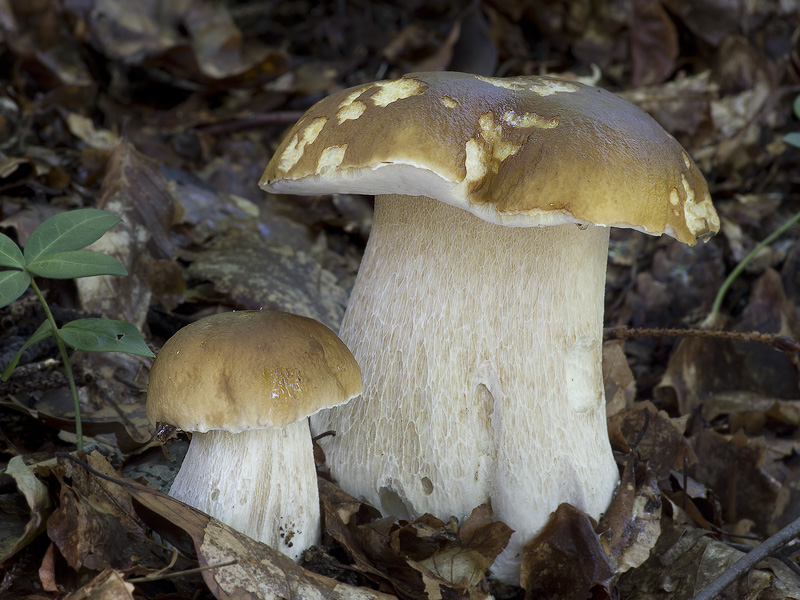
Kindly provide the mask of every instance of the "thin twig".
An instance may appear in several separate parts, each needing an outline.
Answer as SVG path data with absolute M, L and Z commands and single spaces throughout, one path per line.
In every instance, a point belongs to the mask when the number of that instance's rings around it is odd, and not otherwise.
M 280 124 L 292 124 L 298 121 L 304 114 L 302 111 L 276 111 L 268 113 L 254 113 L 246 117 L 231 119 L 227 121 L 222 121 L 204 125 L 197 125 L 197 130 L 209 135 L 221 135 L 234 132 L 262 127 L 267 125 Z
M 743 575 L 748 572 L 764 559 L 775 553 L 800 534 L 800 519 L 797 519 L 753 549 L 714 580 L 699 593 L 692 598 L 692 600 L 712 600 Z
M 739 332 L 718 330 L 679 328 L 630 328 L 623 326 L 604 328 L 604 339 L 627 339 L 641 337 L 698 337 L 712 339 L 724 339 L 743 342 L 754 342 L 766 344 L 777 350 L 789 353 L 800 351 L 800 342 L 792 337 L 784 335 L 758 332 Z

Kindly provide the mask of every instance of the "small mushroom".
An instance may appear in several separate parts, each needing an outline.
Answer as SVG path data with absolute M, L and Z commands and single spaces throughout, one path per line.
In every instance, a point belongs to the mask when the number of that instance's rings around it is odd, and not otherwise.
M 309 109 L 279 147 L 259 183 L 267 192 L 296 194 L 349 193 L 376 194 L 374 224 L 340 331 L 363 369 L 365 390 L 360 399 L 312 417 L 312 431 L 337 430 L 324 444 L 332 474 L 346 490 L 401 518 L 429 512 L 439 517 L 465 516 L 477 505 L 490 501 L 495 516 L 517 531 L 492 568 L 505 582 L 518 583 L 521 547 L 537 533 L 560 503 L 567 502 L 597 518 L 607 508 L 619 478 L 606 431 L 601 359 L 605 278 L 610 226 L 629 227 L 654 235 L 665 233 L 691 245 L 714 234 L 720 226 L 704 178 L 683 148 L 643 110 L 602 89 L 550 77 L 489 78 L 457 73 L 419 73 L 336 92 Z
M 330 329 L 312 319 L 275 311 L 238 311 L 205 317 L 181 329 L 163 345 L 151 369 L 146 408 L 150 422 L 164 422 L 193 433 L 188 452 L 169 492 L 172 496 L 211 515 L 234 528 L 298 560 L 306 548 L 319 542 L 320 516 L 316 471 L 307 417 L 324 408 L 340 405 L 361 393 L 361 373 L 350 351 Z

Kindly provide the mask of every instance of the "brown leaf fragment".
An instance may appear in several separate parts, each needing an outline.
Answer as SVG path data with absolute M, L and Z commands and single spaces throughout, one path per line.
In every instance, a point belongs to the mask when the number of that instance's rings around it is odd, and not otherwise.
M 749 392 L 761 396 L 790 399 L 797 397 L 798 375 L 790 357 L 764 344 L 715 339 L 683 338 L 670 359 L 665 373 L 655 392 L 666 401 L 673 397 L 677 403 L 681 414 L 688 414 L 702 406 L 708 397 L 725 392 Z M 793 302 L 785 296 L 779 273 L 769 269 L 754 283 L 749 301 L 738 322 L 728 328 L 737 331 L 754 331 L 797 337 L 797 324 Z
M 673 70 L 678 53 L 677 29 L 659 0 L 634 0 L 633 5 L 634 9 L 633 22 L 631 26 L 631 57 L 633 69 L 632 79 L 634 88 L 659 83 L 665 80 Z
M 18 535 L 6 535 L 0 542 L 0 564 L 5 563 L 20 550 L 32 542 L 45 528 L 46 519 L 51 509 L 50 497 L 46 487 L 34 474 L 24 462 L 21 456 L 15 456 L 10 459 L 4 475 L 12 477 L 15 481 L 17 490 L 24 498 L 29 509 L 28 518 Z M 8 515 L 3 514 L 4 525 L 8 519 Z M 9 530 L 4 526 L 3 531 L 7 534 Z
M 110 151 L 119 141 L 118 135 L 107 129 L 97 127 L 90 118 L 84 116 L 73 112 L 68 112 L 66 116 L 66 121 L 71 133 L 86 144 L 92 149 L 104 151 Z
M 540 533 L 524 548 L 521 570 L 521 585 L 526 591 L 526 598 L 530 600 L 570 600 L 582 598 L 611 598 L 611 588 L 614 578 L 614 571 L 597 535 L 591 517 L 565 502 L 558 507 Z
M 145 439 L 138 439 L 127 429 L 125 424 L 117 420 L 105 421 L 94 421 L 84 418 L 82 424 L 84 435 L 91 437 L 110 434 L 115 436 L 119 448 L 124 452 L 131 452 L 143 446 L 149 441 L 149 437 Z M 0 400 L 0 407 L 25 414 L 43 424 L 64 431 L 75 432 L 75 423 L 72 417 L 65 418 L 51 414 L 43 410 L 36 410 L 29 408 L 9 395 L 8 400 Z
M 721 501 L 727 522 L 734 522 L 744 517 L 756 522 L 758 534 L 768 535 L 777 530 L 776 523 L 787 507 L 788 492 L 784 491 L 780 483 L 762 469 L 766 446 L 763 438 L 749 439 L 740 429 L 736 434 L 725 436 L 705 428 L 694 440 L 695 453 L 703 459 L 692 469 L 694 477 L 711 488 Z
M 761 567 L 772 572 L 774 576 L 771 578 L 769 588 L 764 590 L 759 596 L 759 600 L 800 600 L 800 577 L 796 570 L 790 568 L 782 561 L 771 556 L 761 563 Z
M 353 568 L 366 578 L 380 585 L 383 590 L 408 598 L 467 598 L 482 600 L 488 596 L 487 570 L 509 541 L 512 530 L 503 523 L 494 521 L 487 505 L 477 506 L 459 529 L 454 517 L 446 523 L 430 515 L 424 515 L 412 521 L 397 521 L 394 517 L 381 518 L 377 509 L 356 500 L 325 479 L 320 479 L 320 491 L 326 530 L 346 551 L 353 562 Z
M 674 472 L 671 480 L 677 484 L 672 490 L 662 490 L 662 498 L 668 500 L 665 504 L 668 512 L 672 515 L 675 520 L 685 524 L 690 524 L 710 532 L 718 531 L 721 527 L 721 522 L 719 502 L 713 494 L 702 485 L 687 476 L 686 490 L 682 488 L 683 478 L 683 473 Z
M 57 549 L 54 543 L 50 543 L 44 555 L 38 571 L 39 579 L 44 590 L 48 592 L 58 592 L 59 590 L 56 580 L 55 563 Z
M 247 230 L 234 230 L 226 232 L 207 244 L 204 250 L 198 254 L 187 271 L 193 278 L 212 282 L 217 290 L 228 295 L 236 306 L 247 309 L 269 309 L 282 310 L 313 318 L 338 331 L 347 297 L 345 290 L 339 286 L 335 276 L 309 254 L 281 244 L 276 244 L 264 239 L 259 232 Z
M 105 276 L 84 278 L 76 280 L 84 309 L 109 318 L 131 322 L 141 329 L 144 324 L 151 299 L 175 305 L 169 300 L 183 289 L 183 282 L 179 268 L 172 260 L 174 252 L 169 236 L 174 214 L 173 200 L 167 189 L 167 183 L 156 164 L 141 154 L 126 140 L 117 145 L 110 157 L 98 207 L 116 215 L 123 220 L 88 248 L 109 254 L 120 260 L 130 274 L 126 277 Z
M 663 532 L 649 558 L 641 567 L 629 571 L 621 577 L 619 584 L 620 596 L 628 600 L 651 600 L 655 598 L 691 598 L 742 557 L 743 553 L 722 542 L 711 539 L 704 530 L 688 528 L 665 517 L 662 521 Z M 771 575 L 759 569 L 752 571 L 720 596 L 720 600 L 733 600 L 762 598 L 760 593 L 770 586 Z
M 367 589 L 347 585 L 303 569 L 287 556 L 234 530 L 204 513 L 157 491 L 129 480 L 115 480 L 110 482 L 132 498 L 137 511 L 160 535 L 182 546 L 184 541 L 190 540 L 195 549 L 205 582 L 214 595 L 221 600 L 271 600 L 275 598 L 301 598 L 311 600 L 392 600 L 389 596 Z M 173 533 L 178 530 L 183 537 L 180 541 Z M 74 494 L 73 490 L 63 488 Z M 73 539 L 74 544 L 81 541 Z
M 632 445 L 639 439 L 635 454 L 639 460 L 646 460 L 658 480 L 668 477 L 672 469 L 679 470 L 697 463 L 697 457 L 684 436 L 688 417 L 672 418 L 664 411 L 659 411 L 649 400 L 636 404 L 633 409 L 620 412 L 609 419 L 608 423 L 610 439 L 615 446 L 630 450 Z
M 478 599 L 486 597 L 488 588 L 485 578 L 488 569 L 507 544 L 513 531 L 506 524 L 494 520 L 488 505 L 484 504 L 474 509 L 462 526 L 458 529 L 454 518 L 448 524 L 442 524 L 437 528 L 427 527 L 428 548 L 427 557 L 409 561 L 410 565 L 421 572 L 427 590 L 431 581 L 438 581 L 439 589 L 447 594 Z M 432 519 L 429 515 L 424 515 L 408 525 L 423 524 Z M 401 550 L 404 555 L 413 557 L 414 553 L 409 551 L 408 544 L 404 544 Z
M 309 600 L 388 600 L 388 596 L 363 588 L 353 587 L 304 570 L 287 557 L 259 542 L 255 541 L 212 518 L 206 517 L 208 521 L 203 528 L 203 536 L 193 535 L 201 567 L 213 567 L 203 572 L 204 579 L 214 595 L 221 600 L 234 599 L 246 599 L 301 598 Z
M 133 600 L 134 585 L 124 581 L 123 577 L 119 571 L 110 568 L 104 570 L 95 577 L 86 585 L 65 597 L 65 600 Z
M 127 557 L 129 547 L 125 533 L 117 517 L 102 510 L 86 498 L 80 495 L 73 489 L 65 485 L 61 489 L 59 507 L 49 518 L 47 524 L 48 535 L 72 569 L 77 571 L 84 567 L 95 570 L 101 570 L 113 565 L 120 565 Z
M 630 459 L 623 472 L 618 490 L 608 508 L 598 523 L 597 530 L 609 560 L 619 574 L 645 563 L 661 532 L 660 523 L 662 508 L 661 495 L 655 474 L 646 463 L 637 463 Z
M 719 87 L 711 77 L 711 73 L 707 70 L 694 75 L 677 77 L 673 80 L 663 84 L 643 87 L 627 90 L 619 95 L 638 105 L 652 115 L 666 130 L 675 135 L 680 134 L 693 135 L 707 127 L 711 121 L 711 101 L 719 95 Z
M 636 383 L 624 352 L 624 340 L 610 340 L 603 343 L 603 376 L 607 406 L 606 413 L 608 417 L 622 410 L 632 406 L 636 390 Z

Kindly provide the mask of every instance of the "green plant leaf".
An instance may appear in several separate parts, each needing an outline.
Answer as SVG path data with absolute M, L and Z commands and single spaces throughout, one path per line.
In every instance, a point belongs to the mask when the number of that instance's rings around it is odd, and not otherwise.
M 121 221 L 119 217 L 103 210 L 91 208 L 86 208 L 64 212 L 53 216 L 42 223 L 32 232 L 28 239 L 23 252 L 25 259 L 30 263 L 43 256 L 58 253 L 79 250 L 94 242 L 104 235 L 109 229 Z
M 105 319 L 80 319 L 65 324 L 59 330 L 59 337 L 69 346 L 75 349 L 90 352 L 121 352 L 153 358 L 155 356 L 146 345 L 138 329 L 132 324 L 127 322 Z
M 791 145 L 796 147 L 800 147 L 800 132 L 793 132 L 792 133 L 786 134 L 783 138 L 785 142 Z
M 126 276 L 128 273 L 122 263 L 112 256 L 92 251 L 78 250 L 46 255 L 29 263 L 26 268 L 31 274 L 53 279 L 65 279 L 105 275 Z
M 797 95 L 794 100 L 793 105 L 793 109 L 796 117 L 800 119 L 800 95 Z
M 22 295 L 30 285 L 31 279 L 30 274 L 25 271 L 13 270 L 0 271 L 0 308 L 4 307 L 12 302 Z
M 53 335 L 52 328 L 49 321 L 45 320 L 22 346 L 2 374 L 2 380 L 7 381 L 20 359 L 25 350 L 37 343 Z
M 23 255 L 16 243 L 4 234 L 0 234 L 0 266 L 13 267 L 21 269 L 25 267 L 25 260 Z

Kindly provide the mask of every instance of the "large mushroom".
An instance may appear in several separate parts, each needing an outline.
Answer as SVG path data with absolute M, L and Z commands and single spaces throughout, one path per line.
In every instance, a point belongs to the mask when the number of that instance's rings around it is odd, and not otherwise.
M 684 149 L 643 110 L 602 89 L 549 77 L 489 78 L 457 73 L 419 73 L 336 92 L 309 109 L 279 147 L 259 183 L 268 192 L 286 194 L 375 193 L 374 225 L 339 334 L 361 364 L 365 389 L 360 399 L 312 417 L 312 431 L 337 430 L 324 445 L 332 474 L 346 490 L 380 507 L 384 513 L 406 517 L 428 512 L 443 518 L 466 515 L 477 505 L 489 501 L 496 516 L 517 531 L 493 567 L 494 574 L 508 583 L 518 582 L 521 547 L 542 527 L 558 504 L 567 502 L 597 518 L 606 509 L 619 479 L 606 431 L 601 359 L 605 275 L 610 226 L 629 227 L 654 235 L 666 233 L 690 245 L 717 232 L 719 224 L 704 178 Z
M 351 353 L 332 330 L 312 319 L 276 311 L 239 311 L 208 316 L 183 328 L 166 342 L 151 368 L 146 409 L 149 421 L 167 423 L 193 433 L 189 449 L 171 488 L 170 495 L 213 516 L 228 525 L 298 560 L 306 548 L 320 541 L 320 510 L 315 466 L 307 417 L 322 409 L 344 403 L 362 392 L 360 371 Z

